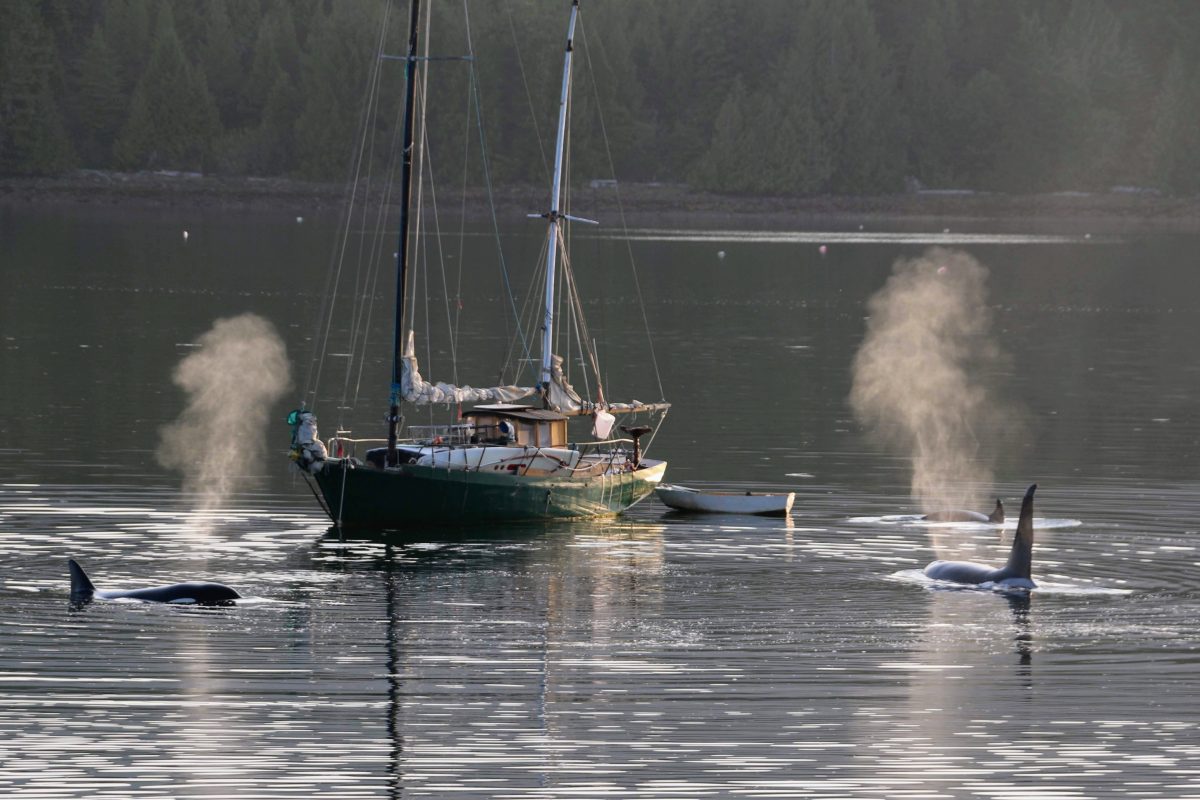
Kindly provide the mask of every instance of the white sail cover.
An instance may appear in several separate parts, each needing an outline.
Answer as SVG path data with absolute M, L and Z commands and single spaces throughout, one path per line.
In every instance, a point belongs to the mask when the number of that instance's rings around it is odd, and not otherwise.
M 414 404 L 504 403 L 511 403 L 536 393 L 536 389 L 509 385 L 505 386 L 485 388 L 461 387 L 441 382 L 432 384 L 424 380 L 420 374 L 415 354 L 414 331 L 408 330 L 402 360 L 401 393 L 405 401 Z
M 562 367 L 563 357 L 552 353 L 551 382 L 549 393 L 549 404 L 552 409 L 562 412 L 577 411 L 583 407 L 583 401 L 570 384 L 566 382 Z

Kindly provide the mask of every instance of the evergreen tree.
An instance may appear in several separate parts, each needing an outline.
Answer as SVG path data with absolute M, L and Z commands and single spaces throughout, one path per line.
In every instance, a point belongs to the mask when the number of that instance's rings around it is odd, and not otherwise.
M 739 78 L 733 84 L 717 113 L 708 152 L 698 163 L 694 170 L 693 180 L 702 188 L 735 193 L 743 192 L 756 188 L 750 178 L 752 165 L 748 156 L 747 138 L 748 130 L 747 124 L 748 98 L 744 83 Z
M 185 58 L 176 32 L 170 5 L 159 7 L 153 52 L 146 70 L 133 95 L 129 117 L 117 144 L 116 152 L 120 163 L 129 168 L 200 170 L 220 127 L 216 109 L 202 72 L 193 68 Z
M 1200 191 L 1200 99 L 1180 53 L 1176 51 L 1167 63 L 1165 76 L 1153 107 L 1152 124 L 1143 147 L 1146 173 L 1154 185 L 1165 190 L 1181 193 L 1192 193 Z
M 766 83 L 753 104 L 758 118 L 751 122 L 752 150 L 761 165 L 762 183 L 771 193 L 790 194 L 811 194 L 829 191 L 835 168 L 835 143 L 837 129 L 833 121 L 819 117 L 822 101 L 816 76 L 820 34 L 814 20 L 800 19 L 794 30 L 794 38 L 773 70 L 775 79 Z
M 210 90 L 214 98 L 223 129 L 235 129 L 243 126 L 245 122 L 237 117 L 244 75 L 237 39 L 233 34 L 226 0 L 208 0 L 203 6 L 202 31 L 198 62 L 202 67 Z
M 668 165 L 679 174 L 696 169 L 696 162 L 708 149 L 716 116 L 742 70 L 739 61 L 746 51 L 743 45 L 746 19 L 754 9 L 750 4 L 713 3 L 696 4 L 675 0 L 665 6 L 665 12 L 672 20 L 673 37 L 665 42 L 664 62 L 660 63 L 664 117 L 668 122 L 663 150 Z
M 1088 0 L 1073 0 L 1056 38 L 1056 66 L 1064 85 L 1068 104 L 1063 111 L 1067 138 L 1073 145 L 1064 149 L 1058 171 L 1060 185 L 1066 188 L 1102 189 L 1113 184 L 1126 170 L 1125 165 L 1131 155 L 1133 121 L 1127 114 L 1147 107 L 1140 99 L 1145 94 L 1143 74 L 1135 56 L 1124 42 L 1120 22 L 1105 3 Z
M 928 186 L 945 186 L 954 184 L 958 178 L 955 162 L 955 130 L 944 123 L 951 118 L 956 101 L 956 93 L 947 43 L 958 34 L 954 3 L 939 3 L 929 8 L 910 46 L 904 66 L 901 93 L 905 107 L 904 121 L 912 132 L 907 144 L 907 166 L 915 177 Z
M 338 3 L 333 5 L 315 21 L 301 65 L 304 107 L 295 124 L 296 168 L 301 176 L 312 179 L 333 180 L 344 178 L 360 117 L 367 95 L 363 92 L 375 50 L 380 21 L 375 14 L 376 9 L 349 3 Z
M 52 38 L 40 18 L 36 0 L 8 0 L 0 14 L 0 174 L 29 175 L 58 173 L 72 166 L 74 157 L 63 120 L 63 114 L 51 86 L 58 66 Z
M 235 127 L 252 127 L 260 123 L 269 97 L 281 75 L 296 84 L 300 79 L 300 53 L 294 21 L 289 6 L 284 5 L 262 16 L 252 48 L 252 56 L 247 74 L 243 76 L 242 86 L 238 96 L 239 106 L 234 117 L 236 121 Z
M 944 123 L 954 134 L 953 148 L 956 177 L 967 187 L 990 190 L 1005 183 L 998 177 L 1002 170 L 1003 141 L 999 134 L 1004 128 L 1008 111 L 1013 105 L 1003 79 L 985 69 L 974 74 L 960 93 L 951 115 Z
M 1070 145 L 1070 116 L 1074 105 L 1069 89 L 1060 73 L 1046 27 L 1036 11 L 1022 19 L 1020 30 L 1007 56 L 999 66 L 1000 76 L 1008 89 L 1011 106 L 1003 111 L 1004 126 L 999 133 L 1003 142 L 996 167 L 995 182 L 997 188 L 1012 191 L 1044 191 L 1058 188 L 1056 177 L 1065 152 Z
M 576 48 L 577 66 L 573 94 L 571 135 L 574 148 L 573 167 L 577 176 L 586 179 L 597 177 L 614 178 L 614 167 L 620 176 L 629 176 L 634 170 L 634 154 L 640 146 L 645 147 L 650 144 L 647 126 L 641 123 L 638 113 L 642 104 L 642 96 L 628 37 L 616 28 L 617 18 L 615 14 L 608 18 L 590 17 L 586 26 L 581 15 L 577 39 L 583 45 Z M 614 163 L 609 163 L 610 152 Z
M 147 0 L 108 0 L 104 17 L 104 38 L 111 44 L 120 62 L 122 89 L 130 96 L 144 73 L 151 46 L 151 16 Z
M 119 60 L 108 43 L 101 26 L 96 24 L 80 58 L 75 84 L 77 147 L 84 166 L 96 168 L 106 168 L 112 165 L 114 142 L 127 115 L 128 99 L 122 92 L 119 74 Z
M 895 91 L 895 79 L 888 52 L 879 38 L 865 0 L 838 0 L 834 2 L 815 4 L 821 12 L 818 22 L 822 36 L 817 62 L 818 122 L 823 123 L 820 113 L 828 114 L 830 141 L 833 145 L 835 170 L 831 180 L 833 190 L 840 193 L 884 192 L 899 190 L 904 170 L 903 141 L 897 134 L 895 120 L 900 116 Z

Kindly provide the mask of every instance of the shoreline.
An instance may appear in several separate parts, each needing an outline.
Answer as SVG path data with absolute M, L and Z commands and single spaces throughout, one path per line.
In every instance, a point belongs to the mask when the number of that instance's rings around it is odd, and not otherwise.
M 1034 195 L 1013 195 L 959 191 L 934 191 L 878 196 L 812 196 L 778 197 L 720 195 L 672 184 L 622 184 L 619 195 L 611 184 L 573 189 L 573 206 L 597 215 L 623 213 L 630 224 L 671 224 L 694 227 L 725 223 L 735 227 L 765 227 L 808 228 L 819 222 L 911 221 L 1028 223 L 1069 228 L 1088 226 L 1107 230 L 1200 233 L 1200 198 L 1165 197 L 1151 192 L 1065 193 Z M 182 173 L 121 173 L 85 171 L 61 178 L 0 178 L 0 207 L 80 207 L 140 210 L 182 208 L 317 215 L 340 212 L 347 194 L 346 186 L 275 178 L 216 177 Z M 492 193 L 501 218 L 520 218 L 545 204 L 544 187 L 512 186 Z M 491 216 L 485 192 L 469 189 L 465 202 L 467 217 L 480 220 Z

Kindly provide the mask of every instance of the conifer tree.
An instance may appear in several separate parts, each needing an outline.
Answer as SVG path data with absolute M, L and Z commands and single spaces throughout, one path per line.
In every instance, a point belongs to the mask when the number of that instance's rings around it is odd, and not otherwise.
M 1177 49 L 1169 59 L 1161 88 L 1155 100 L 1152 117 L 1153 121 L 1143 147 L 1146 172 L 1153 185 L 1168 191 L 1183 193 L 1193 193 L 1200 190 L 1200 96 L 1189 78 L 1182 56 Z
M 32 175 L 58 173 L 72 166 L 74 157 L 63 120 L 63 113 L 51 88 L 57 65 L 53 41 L 39 15 L 36 0 L 8 0 L 0 14 L 0 174 Z
M 244 76 L 240 52 L 232 29 L 226 0 L 207 0 L 203 6 L 202 35 L 197 61 L 202 67 L 209 89 L 213 96 L 223 129 L 235 129 L 242 126 L 244 121 L 236 118 Z
M 151 47 L 152 20 L 148 0 L 107 0 L 103 22 L 105 39 L 114 49 L 120 63 L 122 89 L 131 96 L 143 74 Z
M 219 127 L 216 109 L 202 72 L 193 68 L 186 60 L 176 33 L 170 5 L 159 6 L 153 52 L 146 70 L 133 95 L 129 117 L 118 141 L 116 152 L 120 163 L 127 168 L 198 170 L 202 168 Z
M 84 49 L 78 65 L 76 80 L 76 104 L 75 119 L 77 134 L 77 147 L 84 167 L 105 168 L 111 166 L 113 159 L 113 146 L 127 113 L 129 99 L 121 90 L 119 71 L 119 60 L 107 41 L 102 27 L 97 23 Z
M 901 91 L 904 104 L 903 122 L 912 133 L 907 142 L 907 165 L 913 175 L 927 186 L 946 186 L 954 184 L 957 178 L 954 162 L 955 152 L 955 131 L 950 125 L 938 124 L 951 118 L 956 100 L 956 87 L 951 76 L 951 64 L 946 42 L 955 35 L 953 5 L 940 4 L 929 9 L 911 44 L 904 64 Z
M 304 88 L 304 107 L 295 123 L 296 169 L 302 177 L 320 180 L 336 180 L 344 177 L 366 95 L 367 76 L 375 51 L 379 21 L 376 8 L 347 3 L 336 3 L 315 19 L 302 60 L 301 81 Z

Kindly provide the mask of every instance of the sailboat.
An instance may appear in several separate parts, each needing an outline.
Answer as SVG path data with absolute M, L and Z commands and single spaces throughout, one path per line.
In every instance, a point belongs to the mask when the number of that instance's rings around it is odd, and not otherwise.
M 477 388 L 425 381 L 415 356 L 414 335 L 405 316 L 413 186 L 415 80 L 418 61 L 420 0 L 411 0 L 400 174 L 400 229 L 396 260 L 396 294 L 391 383 L 386 439 L 354 439 L 344 430 L 325 443 L 318 436 L 314 411 L 301 406 L 288 417 L 293 430 L 291 455 L 332 521 L 339 526 L 403 529 L 424 526 L 617 515 L 650 494 L 663 478 L 667 463 L 647 458 L 643 437 L 656 432 L 671 405 L 666 402 L 610 402 L 605 396 L 595 355 L 589 343 L 586 361 L 597 378 L 594 399 L 583 400 L 564 376 L 562 357 L 555 352 L 556 292 L 570 294 L 571 315 L 583 316 L 566 254 L 565 228 L 572 222 L 589 222 L 563 211 L 564 161 L 578 0 L 571 3 L 562 75 L 549 210 L 528 216 L 545 220 L 547 235 L 540 327 L 540 373 L 536 385 Z M 403 405 L 442 405 L 456 412 L 446 424 L 404 425 Z M 619 425 L 620 415 L 636 415 L 629 424 Z M 570 430 L 589 425 L 581 434 Z

